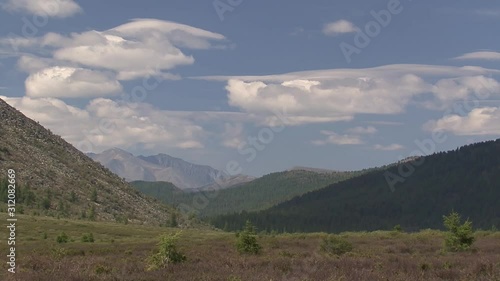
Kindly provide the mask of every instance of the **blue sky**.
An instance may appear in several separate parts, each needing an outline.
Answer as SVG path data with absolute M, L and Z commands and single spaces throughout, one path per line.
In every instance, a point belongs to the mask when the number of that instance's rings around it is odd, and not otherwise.
M 2 0 L 0 6 L 0 97 L 67 140 L 81 150 L 97 152 L 117 146 L 136 154 L 165 153 L 191 161 L 223 169 L 236 165 L 243 174 L 260 175 L 297 166 L 306 166 L 342 170 L 352 170 L 387 164 L 414 154 L 425 154 L 454 148 L 468 143 L 498 138 L 500 131 L 500 35 L 500 3 L 493 1 L 412 1 L 408 0 L 346 1 L 192 1 L 188 0 L 142 1 Z

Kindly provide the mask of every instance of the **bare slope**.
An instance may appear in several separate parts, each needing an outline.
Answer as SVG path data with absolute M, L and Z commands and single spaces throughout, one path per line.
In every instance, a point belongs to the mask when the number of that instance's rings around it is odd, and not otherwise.
M 14 169 L 17 175 L 18 199 L 18 205 L 27 212 L 38 213 L 55 216 L 88 218 L 100 220 L 127 220 L 132 222 L 154 224 L 164 223 L 169 218 L 169 209 L 157 201 L 135 191 L 125 182 L 101 165 L 91 159 L 58 136 L 52 133 L 7 104 L 0 98 L 0 179 L 5 179 L 7 175 L 7 169 Z

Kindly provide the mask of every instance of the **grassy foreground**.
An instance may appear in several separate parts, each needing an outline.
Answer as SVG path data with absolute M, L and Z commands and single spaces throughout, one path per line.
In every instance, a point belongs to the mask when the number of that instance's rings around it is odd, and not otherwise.
M 443 233 L 436 231 L 426 231 L 410 234 L 392 232 L 344 233 L 340 235 L 355 246 L 353 251 L 340 256 L 327 256 L 319 250 L 324 234 L 302 234 L 262 235 L 258 240 L 263 248 L 261 255 L 240 255 L 235 248 L 235 234 L 208 230 L 184 229 L 177 248 L 187 256 L 187 261 L 158 271 L 146 271 L 147 259 L 155 249 L 159 235 L 178 231 L 178 229 L 70 220 L 18 215 L 16 244 L 17 256 L 17 270 L 15 274 L 8 273 L 6 262 L 0 274 L 0 280 L 68 280 L 208 280 L 288 280 L 408 280 L 500 280 L 500 232 L 476 232 L 476 241 L 472 251 L 457 253 L 445 253 L 441 250 L 443 245 Z M 7 230 L 3 227 L 1 249 L 3 259 L 7 260 Z M 56 238 L 63 230 L 72 241 L 58 245 Z M 95 243 L 82 243 L 81 238 L 84 233 L 93 233 Z M 0 217 L 5 220 L 5 213 Z

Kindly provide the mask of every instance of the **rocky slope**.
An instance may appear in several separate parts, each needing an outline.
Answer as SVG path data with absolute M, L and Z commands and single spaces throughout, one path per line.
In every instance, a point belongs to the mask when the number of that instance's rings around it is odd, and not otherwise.
M 52 133 L 7 104 L 0 98 L 0 179 L 6 179 L 8 169 L 14 169 L 17 175 L 18 199 L 19 206 L 27 212 L 74 218 L 81 218 L 101 220 L 127 220 L 131 222 L 151 224 L 161 224 L 168 220 L 171 210 L 157 201 L 134 191 L 127 183 L 104 167 L 91 159 L 58 136 Z

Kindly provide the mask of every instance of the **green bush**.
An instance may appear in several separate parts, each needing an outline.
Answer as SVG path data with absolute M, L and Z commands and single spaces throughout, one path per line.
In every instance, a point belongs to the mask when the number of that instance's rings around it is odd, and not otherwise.
M 331 255 L 342 255 L 353 250 L 353 247 L 351 243 L 339 237 L 334 235 L 331 235 L 324 238 L 321 246 L 321 250 Z
M 94 238 L 92 233 L 88 233 L 90 234 L 84 234 L 82 237 L 81 241 L 85 243 L 92 243 L 94 242 Z
M 41 207 L 46 210 L 50 209 L 51 205 L 51 200 L 48 198 L 44 198 L 41 204 Z
M 397 224 L 399 225 L 395 225 L 393 229 L 393 231 L 398 232 L 403 232 L 403 230 L 401 226 L 402 225 Z
M 91 201 L 96 202 L 97 202 L 98 197 L 96 188 L 93 188 L 91 192 L 91 196 L 90 197 Z
M 184 255 L 178 251 L 176 246 L 176 242 L 179 238 L 182 233 L 179 232 L 175 234 L 166 234 L 162 236 L 158 245 L 158 252 L 154 254 L 149 258 L 148 265 L 148 270 L 155 270 L 166 267 L 170 264 L 174 264 L 183 262 L 188 258 Z
M 66 243 L 70 240 L 69 239 L 68 235 L 64 232 L 61 233 L 61 234 L 57 236 L 56 241 L 58 243 Z
M 244 230 L 237 235 L 238 240 L 236 245 L 237 249 L 240 253 L 257 254 L 259 253 L 262 247 L 257 243 L 257 239 L 256 230 L 254 226 L 252 225 L 250 221 L 247 221 Z
M 102 274 L 108 274 L 112 272 L 112 269 L 110 267 L 103 265 L 97 265 L 95 269 L 95 273 L 99 275 Z
M 96 217 L 95 208 L 94 206 L 91 206 L 89 210 L 89 214 L 86 216 L 90 219 L 88 220 L 95 221 Z
M 445 238 L 445 250 L 455 252 L 460 251 L 464 251 L 469 250 L 475 239 L 473 235 L 472 222 L 467 220 L 461 225 L 461 218 L 459 214 L 455 212 L 451 212 L 448 216 L 443 216 L 444 225 L 448 231 Z

